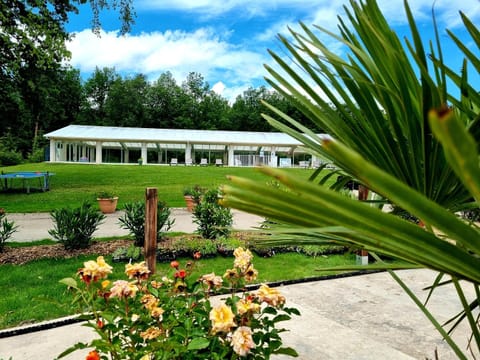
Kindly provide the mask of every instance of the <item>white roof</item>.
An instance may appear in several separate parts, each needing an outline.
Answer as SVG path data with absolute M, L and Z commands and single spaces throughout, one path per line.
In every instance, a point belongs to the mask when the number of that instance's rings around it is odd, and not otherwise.
M 88 125 L 70 125 L 43 135 L 47 138 L 55 140 L 66 140 L 83 142 L 90 141 L 116 142 L 121 143 L 132 142 L 137 143 L 141 142 L 154 143 L 187 144 L 185 143 L 196 144 L 236 145 L 265 146 L 271 145 L 280 146 L 298 146 L 302 144 L 287 134 L 276 132 L 249 132 L 239 131 L 205 130 L 171 129 L 141 128 L 121 127 L 92 126 Z

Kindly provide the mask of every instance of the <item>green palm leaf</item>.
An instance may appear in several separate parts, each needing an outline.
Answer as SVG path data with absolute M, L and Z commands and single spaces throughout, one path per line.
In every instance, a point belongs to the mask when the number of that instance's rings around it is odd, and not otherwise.
M 465 310 L 457 318 L 467 320 L 478 348 L 480 348 L 480 333 L 473 312 L 480 300 L 480 290 L 477 298 L 470 302 L 465 298 L 458 279 L 473 283 L 477 289 L 480 282 L 480 230 L 474 225 L 459 218 L 454 211 L 479 207 L 480 195 L 479 140 L 480 136 L 480 93 L 469 81 L 467 68 L 480 69 L 480 59 L 451 32 L 450 37 L 466 55 L 460 75 L 444 64 L 437 31 L 436 50 L 430 45 L 430 58 L 426 54 L 408 2 L 405 6 L 411 32 L 411 41 L 405 40 L 404 46 L 389 26 L 374 0 L 351 1 L 351 9 L 345 8 L 349 24 L 340 19 L 338 35 L 320 27 L 309 28 L 300 23 L 301 33 L 290 29 L 291 40 L 283 36 L 279 37 L 295 65 L 270 52 L 280 69 L 267 66 L 269 84 L 288 99 L 319 128 L 329 135 L 322 137 L 269 104 L 265 104 L 274 115 L 264 117 L 273 126 L 300 141 L 311 154 L 329 159 L 346 175 L 357 180 L 396 207 L 403 209 L 427 224 L 425 229 L 369 204 L 352 199 L 322 185 L 333 174 L 322 170 L 320 184 L 298 178 L 277 169 L 261 168 L 263 172 L 273 177 L 288 189 L 281 189 L 235 177 L 224 187 L 223 205 L 259 214 L 277 222 L 278 226 L 271 229 L 272 236 L 260 237 L 262 242 L 288 245 L 334 243 L 362 248 L 401 259 L 412 267 L 427 267 L 449 275 Z M 402 281 L 392 272 L 394 277 L 437 328 L 460 358 L 466 357 L 435 318 Z M 316 35 L 317 31 L 341 43 L 350 52 L 344 57 L 338 56 Z M 480 33 L 473 23 L 461 13 L 464 24 L 476 45 L 480 48 Z M 457 99 L 447 91 L 447 80 L 460 89 L 461 98 Z M 447 100 L 456 107 L 452 110 L 446 106 Z M 387 263 L 379 267 L 392 268 Z

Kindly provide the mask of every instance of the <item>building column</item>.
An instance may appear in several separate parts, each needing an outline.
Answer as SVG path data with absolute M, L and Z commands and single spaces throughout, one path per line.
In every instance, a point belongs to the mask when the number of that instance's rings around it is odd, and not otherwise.
M 277 158 L 275 150 L 275 147 L 272 146 L 271 148 L 270 157 L 270 162 L 269 166 L 272 167 L 277 167 Z
M 192 145 L 189 143 L 186 144 L 185 153 L 185 164 L 192 164 L 192 157 L 191 155 Z
M 124 150 L 124 157 L 123 162 L 128 164 L 129 162 L 129 150 L 128 148 Z
M 52 139 L 50 139 L 49 152 L 49 161 L 51 162 L 55 162 L 57 161 L 56 156 L 56 141 Z
M 96 144 L 96 162 L 97 164 L 101 164 L 102 162 L 102 143 L 101 141 L 97 141 Z
M 142 143 L 141 152 L 141 157 L 143 161 L 143 164 L 147 165 L 147 145 L 146 143 Z
M 228 159 L 227 164 L 229 166 L 237 166 L 234 161 L 234 146 L 232 145 L 228 145 L 230 146 L 227 146 L 228 155 Z

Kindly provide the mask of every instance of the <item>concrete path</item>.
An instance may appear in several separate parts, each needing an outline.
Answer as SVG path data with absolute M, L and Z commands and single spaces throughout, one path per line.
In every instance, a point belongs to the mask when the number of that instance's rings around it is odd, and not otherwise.
M 299 359 L 310 360 L 380 360 L 435 359 L 435 350 L 440 360 L 452 360 L 456 357 L 430 323 L 387 273 L 373 274 L 284 286 L 280 288 L 287 300 L 287 305 L 298 308 L 302 315 L 284 324 L 290 331 L 283 335 L 284 343 L 295 348 L 300 354 Z M 74 324 L 12 337 L 0 338 L 0 359 L 26 360 L 53 359 L 67 347 L 79 341 L 87 341 L 93 337 L 91 330 L 78 324 Z M 443 322 L 459 311 L 460 307 L 452 287 L 445 287 L 436 292 L 430 302 L 431 311 Z M 420 290 L 433 282 L 435 273 L 427 270 L 409 270 L 397 272 L 424 300 L 427 292 Z M 464 350 L 469 334 L 467 329 L 461 327 L 455 334 Z M 88 351 L 78 351 L 64 358 L 70 360 L 83 360 Z M 284 360 L 290 357 L 276 356 L 271 359 Z M 466 289 L 468 294 L 473 295 L 473 289 Z
M 18 227 L 18 231 L 13 234 L 9 241 L 22 242 L 45 239 L 52 239 L 47 230 L 53 229 L 53 222 L 49 213 L 32 213 L 24 214 L 8 213 L 6 218 L 10 221 L 14 221 Z M 100 225 L 98 230 L 94 233 L 94 237 L 100 237 L 121 236 L 128 235 L 128 230 L 124 229 L 120 227 L 119 218 L 123 216 L 123 211 L 117 211 L 112 214 L 106 214 L 106 220 Z M 176 220 L 170 231 L 192 233 L 197 229 L 197 225 L 193 221 L 193 215 L 184 208 L 171 208 L 171 217 Z M 237 230 L 244 230 L 259 226 L 263 219 L 255 215 L 233 210 L 233 228 Z

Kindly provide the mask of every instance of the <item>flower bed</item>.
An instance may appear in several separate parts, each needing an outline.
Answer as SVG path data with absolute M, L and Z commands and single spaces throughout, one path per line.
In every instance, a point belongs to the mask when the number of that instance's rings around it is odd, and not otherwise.
M 113 269 L 101 256 L 95 261 L 87 261 L 78 272 L 80 279 L 66 278 L 61 281 L 75 292 L 75 300 L 85 311 L 89 320 L 87 325 L 95 330 L 99 337 L 87 344 L 78 344 L 64 352 L 61 357 L 77 349 L 88 347 L 94 348 L 87 359 L 175 359 L 267 359 L 273 354 L 297 355 L 294 349 L 283 347 L 280 335 L 285 330 L 277 327 L 279 322 L 289 320 L 292 314 L 299 315 L 297 309 L 285 307 L 285 299 L 278 290 L 264 284 L 255 292 L 245 291 L 245 284 L 254 281 L 258 274 L 252 263 L 253 256 L 249 250 L 238 248 L 234 252 L 234 266 L 226 271 L 222 277 L 212 273 L 204 275 L 197 279 L 191 279 L 190 275 L 201 254 L 196 254 L 194 260 L 188 262 L 182 267 L 178 261 L 171 261 L 171 274 L 163 276 L 150 274 L 144 262 L 125 265 L 125 272 L 130 280 L 118 280 L 112 283 L 107 278 Z M 212 300 L 212 294 L 229 293 L 225 298 Z

